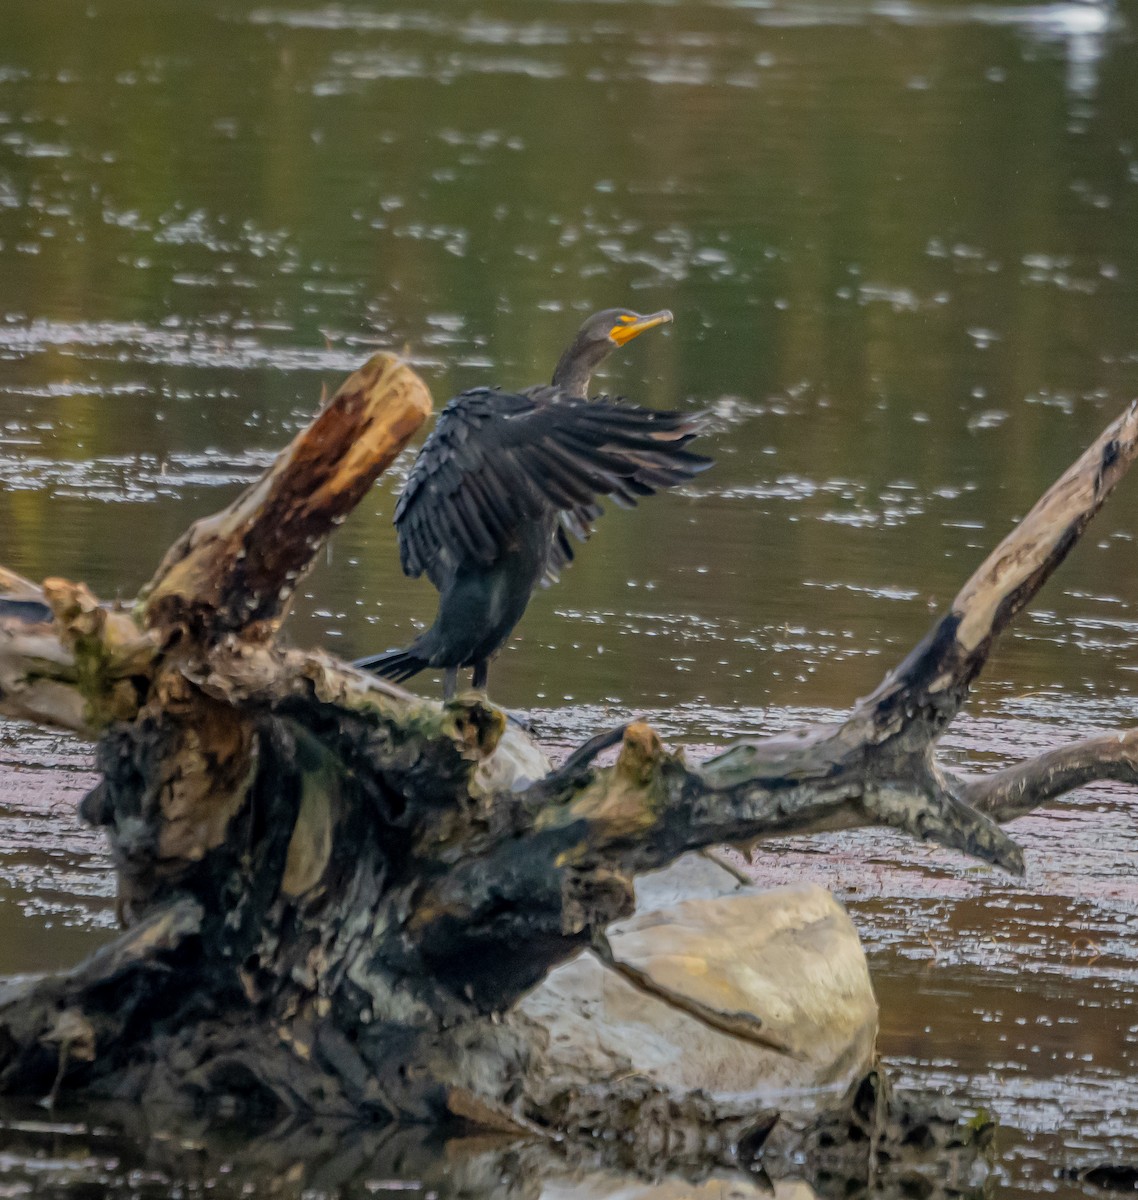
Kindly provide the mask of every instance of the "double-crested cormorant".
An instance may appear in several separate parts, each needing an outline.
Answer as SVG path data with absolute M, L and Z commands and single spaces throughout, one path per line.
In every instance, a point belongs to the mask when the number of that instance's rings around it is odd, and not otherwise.
M 473 687 L 485 689 L 489 662 L 521 619 L 534 588 L 544 579 L 553 580 L 574 555 L 567 531 L 584 541 L 601 512 L 596 497 L 607 495 L 626 508 L 659 489 L 683 483 L 712 462 L 684 448 L 703 425 L 699 415 L 648 409 L 604 397 L 586 398 L 591 373 L 614 350 L 645 331 L 673 320 L 668 310 L 645 316 L 623 309 L 609 309 L 589 317 L 559 361 L 550 385 L 538 385 L 516 394 L 482 387 L 465 392 L 449 402 L 415 461 L 395 511 L 402 569 L 410 578 L 426 573 L 441 595 L 435 624 L 407 647 L 359 660 L 356 664 L 400 683 L 427 667 L 445 668 L 444 697 L 455 694 L 458 667 L 473 667 Z

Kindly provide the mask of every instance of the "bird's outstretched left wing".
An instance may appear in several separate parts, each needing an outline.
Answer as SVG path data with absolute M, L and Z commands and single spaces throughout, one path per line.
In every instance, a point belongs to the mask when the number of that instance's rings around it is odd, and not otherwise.
M 395 512 L 403 570 L 412 577 L 426 572 L 436 583 L 462 563 L 491 566 L 523 525 L 563 512 L 583 529 L 599 514 L 595 499 L 607 495 L 626 505 L 658 490 L 684 482 L 711 464 L 711 460 L 685 448 L 704 425 L 702 415 L 653 410 L 602 398 L 586 401 L 549 386 L 517 394 L 482 388 L 463 393 L 448 404 L 415 462 Z M 551 548 L 550 566 L 562 565 L 572 557 L 567 539 L 557 538 Z

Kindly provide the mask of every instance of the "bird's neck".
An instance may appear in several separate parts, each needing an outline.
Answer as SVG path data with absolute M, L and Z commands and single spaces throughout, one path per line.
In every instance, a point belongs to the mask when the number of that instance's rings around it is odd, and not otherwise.
M 590 381 L 592 373 L 609 353 L 610 347 L 593 343 L 582 343 L 575 341 L 562 355 L 552 376 L 552 384 L 573 396 L 587 398 Z

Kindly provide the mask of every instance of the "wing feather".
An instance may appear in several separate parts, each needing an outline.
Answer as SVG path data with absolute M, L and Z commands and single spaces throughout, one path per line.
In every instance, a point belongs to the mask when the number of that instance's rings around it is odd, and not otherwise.
M 620 505 L 631 506 L 641 497 L 685 481 L 712 461 L 684 448 L 702 427 L 703 417 L 679 412 L 661 412 L 603 398 L 590 401 L 548 386 L 517 394 L 482 388 L 464 393 L 448 403 L 413 466 L 395 512 L 403 571 L 411 577 L 426 573 L 438 584 L 464 562 L 490 567 L 514 539 L 521 525 L 558 514 L 560 519 L 550 545 L 548 573 L 551 578 L 574 558 L 569 533 L 584 542 L 602 511 L 596 498 L 609 495 Z

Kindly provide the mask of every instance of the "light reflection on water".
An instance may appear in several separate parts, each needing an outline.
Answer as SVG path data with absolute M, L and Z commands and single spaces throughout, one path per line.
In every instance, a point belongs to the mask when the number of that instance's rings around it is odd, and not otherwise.
M 543 738 L 557 751 L 637 712 L 692 752 L 842 711 L 913 644 L 994 542 L 1138 389 L 1138 75 L 1135 3 L 974 4 L 927 0 L 724 0 L 716 4 L 494 0 L 481 6 L 173 3 L 169 0 L 6 0 L 0 82 L 0 562 L 26 574 L 83 577 L 103 596 L 132 595 L 185 524 L 230 500 L 307 418 L 319 396 L 380 343 L 405 346 L 441 401 L 463 386 L 543 378 L 583 313 L 615 302 L 676 311 L 676 325 L 615 357 L 601 385 L 653 403 L 714 410 L 716 468 L 680 494 L 608 516 L 560 586 L 540 595 L 491 676 L 495 696 L 534 715 Z M 902 1073 L 996 1110 L 1009 1131 L 1008 1196 L 1055 1186 L 1056 1165 L 1138 1154 L 1133 1050 L 1135 849 L 1127 794 L 1104 786 L 1018 825 L 1030 862 L 1023 884 L 879 832 L 794 843 L 756 860 L 761 878 L 822 877 L 850 904 L 870 952 L 883 1006 L 883 1047 Z M 989 765 L 1135 719 L 1138 612 L 1131 492 L 1125 487 L 1035 606 L 1005 639 L 946 753 Z M 69 743 L 5 725 L 0 733 L 0 971 L 61 966 L 107 934 L 114 900 L 99 841 L 74 827 L 87 759 Z M 343 529 L 304 587 L 289 636 L 355 654 L 408 640 L 433 614 L 431 590 L 398 578 L 390 516 L 406 455 Z

